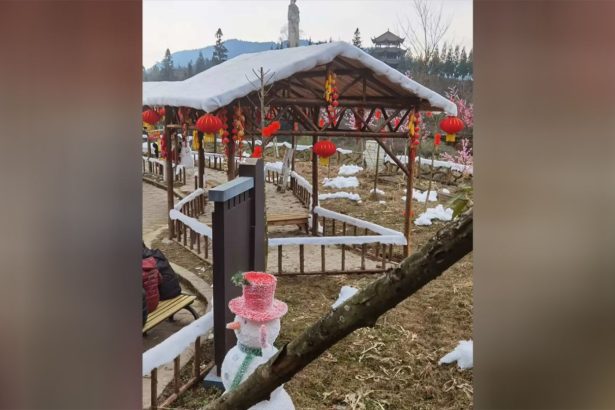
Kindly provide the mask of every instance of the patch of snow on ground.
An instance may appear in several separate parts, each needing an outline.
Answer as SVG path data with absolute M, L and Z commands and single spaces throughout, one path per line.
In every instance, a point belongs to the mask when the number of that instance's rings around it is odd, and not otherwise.
M 359 187 L 359 182 L 357 178 L 353 176 L 354 177 L 343 177 L 339 176 L 331 179 L 329 178 L 325 178 L 323 184 L 324 187 L 334 188 L 339 189 Z
M 427 192 L 428 191 L 422 191 L 414 189 L 413 190 L 413 199 L 414 199 L 419 202 L 424 203 L 426 202 Z M 432 202 L 436 202 L 437 200 L 437 192 L 435 191 L 430 191 L 429 194 L 429 201 Z
M 336 151 L 344 155 L 353 153 L 352 152 L 352 150 L 345 149 L 341 148 L 337 148 Z
M 386 204 L 386 201 L 381 201 L 383 200 L 379 201 L 379 204 Z
M 340 291 L 338 299 L 334 303 L 332 306 L 333 310 L 334 309 L 341 305 L 348 299 L 358 292 L 358 289 L 351 286 L 342 286 L 341 290 Z
M 420 214 L 413 224 L 418 225 L 431 225 L 433 219 L 438 219 L 444 221 L 448 221 L 452 220 L 453 210 L 449 208 L 444 209 L 442 205 L 440 204 L 433 208 L 428 208 L 426 212 Z
M 456 347 L 453 351 L 447 354 L 439 360 L 438 364 L 448 364 L 456 362 L 460 369 L 469 369 L 473 367 L 473 341 L 469 340 L 470 341 L 460 341 Z
M 319 200 L 323 200 L 341 198 L 345 198 L 350 200 L 357 201 L 358 203 L 362 203 L 360 195 L 343 191 L 339 191 L 341 192 L 327 193 L 323 194 L 319 194 L 318 198 Z
M 376 188 L 375 192 L 377 195 L 384 196 L 385 194 L 385 192 L 381 190 Z M 373 188 L 369 191 L 371 195 L 373 192 L 374 194 L 374 190 Z
M 413 192 L 412 199 L 418 202 L 425 203 L 426 201 L 427 191 L 422 191 L 414 189 L 413 188 Z M 429 194 L 429 202 L 433 202 L 437 201 L 437 192 L 433 191 L 432 190 Z M 401 197 L 401 201 L 406 201 L 406 197 L 405 195 Z
M 440 191 L 442 191 L 442 193 L 446 194 L 450 194 L 450 191 L 448 189 L 444 188 Z
M 342 165 L 339 170 L 338 175 L 343 176 L 351 176 L 356 174 L 361 171 L 363 171 L 363 168 L 359 166 L 355 165 Z

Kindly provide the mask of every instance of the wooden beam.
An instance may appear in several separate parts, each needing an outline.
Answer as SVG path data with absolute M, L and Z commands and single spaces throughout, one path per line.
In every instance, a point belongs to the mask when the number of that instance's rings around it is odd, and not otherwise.
M 385 152 L 408 177 L 409 173 L 406 167 L 390 149 L 384 144 L 380 138 L 374 138 L 374 139 Z M 407 134 L 404 133 L 404 137 L 407 138 Z
M 291 130 L 281 130 L 277 132 L 277 136 L 312 136 L 335 137 L 370 138 L 376 138 L 381 137 L 399 139 L 407 138 L 407 133 L 399 132 L 382 132 L 364 131 L 342 130 L 333 131 L 325 130 L 301 130 L 297 131 Z M 251 133 L 246 133 L 247 137 L 253 134 Z

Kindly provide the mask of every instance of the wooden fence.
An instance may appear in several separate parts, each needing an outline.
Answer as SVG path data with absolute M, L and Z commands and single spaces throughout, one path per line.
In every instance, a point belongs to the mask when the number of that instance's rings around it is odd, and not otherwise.
M 166 177 L 164 171 L 166 165 L 165 162 L 159 159 L 155 158 L 142 157 L 142 170 L 144 174 L 150 174 L 156 178 L 164 180 Z M 186 183 L 186 172 L 185 167 L 181 166 L 176 170 L 174 165 L 173 179 L 174 177 L 174 183 L 185 185 Z

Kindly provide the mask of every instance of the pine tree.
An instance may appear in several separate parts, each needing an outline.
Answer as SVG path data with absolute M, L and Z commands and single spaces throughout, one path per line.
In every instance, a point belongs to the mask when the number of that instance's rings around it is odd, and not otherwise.
M 194 75 L 194 71 L 192 63 L 192 59 L 188 64 L 187 69 L 187 78 L 192 77 Z
M 428 65 L 429 74 L 438 75 L 440 74 L 441 69 L 441 65 L 440 54 L 437 45 L 432 55 Z
M 463 47 L 461 51 L 459 63 L 459 70 L 460 78 L 462 79 L 466 78 L 469 74 L 468 65 L 468 59 L 465 47 Z
M 359 48 L 362 48 L 362 44 L 360 34 L 359 28 L 357 28 L 354 33 L 354 36 L 352 41 L 353 45 Z
M 173 71 L 174 71 L 173 63 L 171 54 L 169 49 L 167 48 L 165 52 L 165 55 L 162 61 L 161 66 L 162 64 L 161 71 L 161 81 L 170 81 L 174 79 Z
M 467 71 L 469 76 L 472 77 L 473 77 L 473 50 L 471 49 L 468 55 L 467 66 Z
M 195 75 L 205 70 L 206 68 L 206 62 L 201 51 L 199 51 L 199 54 L 195 64 L 194 71 Z
M 227 50 L 223 43 L 222 38 L 223 34 L 220 27 L 215 34 L 216 38 L 216 42 L 213 53 L 212 60 L 213 65 L 219 64 L 227 60 Z
M 460 68 L 460 49 L 459 45 L 456 45 L 454 49 L 453 56 L 453 75 L 456 79 L 457 78 L 461 77 Z
M 449 78 L 453 77 L 455 69 L 454 57 L 453 56 L 453 50 L 451 46 L 449 46 L 447 50 L 446 56 L 444 62 L 444 69 L 443 71 L 446 77 Z

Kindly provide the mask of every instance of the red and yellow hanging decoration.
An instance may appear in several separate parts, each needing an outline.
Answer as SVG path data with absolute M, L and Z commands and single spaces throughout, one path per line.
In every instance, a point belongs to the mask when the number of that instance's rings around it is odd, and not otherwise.
M 244 125 L 245 121 L 245 117 L 242 112 L 240 105 L 236 105 L 234 108 L 233 119 L 233 127 L 231 131 L 232 135 L 232 141 L 238 145 L 235 146 L 241 147 L 242 142 L 245 135 L 245 130 Z M 240 148 L 239 157 L 242 158 L 243 153 Z
M 199 137 L 198 139 L 198 134 L 197 130 L 193 130 L 192 137 L 192 150 L 195 151 L 199 150 L 200 146 Z
M 161 117 L 157 112 L 151 109 L 148 109 L 142 113 L 142 120 L 143 122 L 152 126 L 156 124 L 160 121 Z
M 409 115 L 408 126 L 408 130 L 411 142 L 410 148 L 413 156 L 415 148 L 420 144 L 419 136 L 420 138 L 420 130 L 419 126 L 420 122 L 420 118 L 414 111 Z
M 313 153 L 319 157 L 320 164 L 324 166 L 329 166 L 329 158 L 336 153 L 337 147 L 332 141 L 328 140 L 321 140 L 316 143 L 313 147 Z
M 325 91 L 324 96 L 325 100 L 328 104 L 327 109 L 327 115 L 329 120 L 329 124 L 335 127 L 337 108 L 339 104 L 339 97 L 336 86 L 336 74 L 331 71 L 328 71 L 327 76 L 325 83 Z
M 213 143 L 215 136 L 214 134 L 219 132 L 222 127 L 220 119 L 216 116 L 212 114 L 206 114 L 200 117 L 199 117 L 196 123 L 196 127 L 200 132 L 204 133 L 204 141 Z
M 456 133 L 460 132 L 464 128 L 464 124 L 462 120 L 455 116 L 448 116 L 440 121 L 439 125 L 442 130 L 446 133 L 446 142 L 455 142 L 456 138 Z

